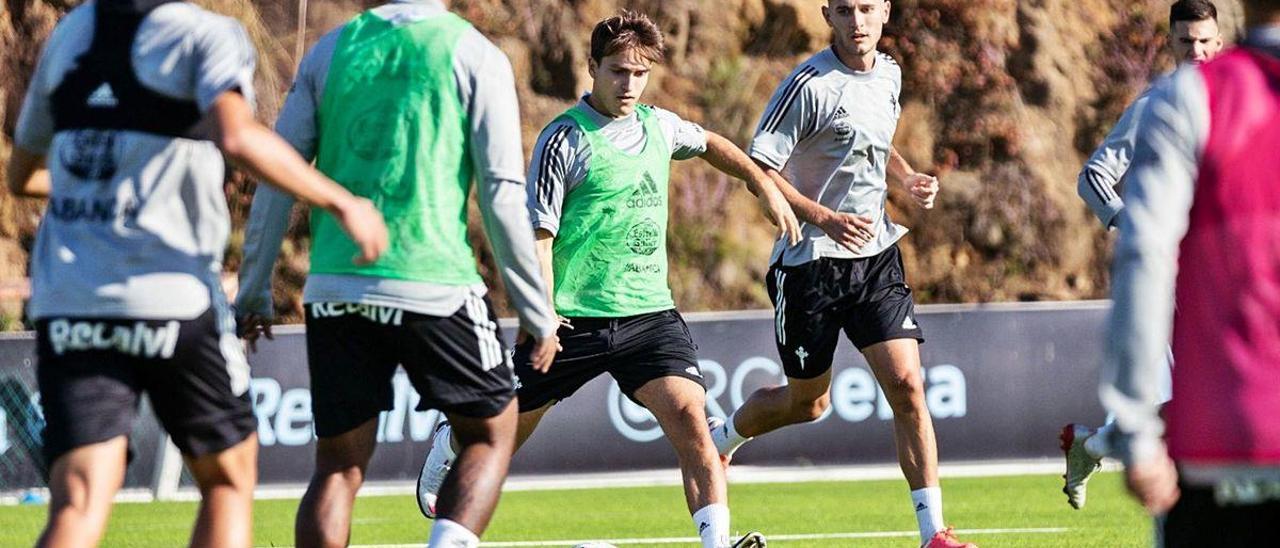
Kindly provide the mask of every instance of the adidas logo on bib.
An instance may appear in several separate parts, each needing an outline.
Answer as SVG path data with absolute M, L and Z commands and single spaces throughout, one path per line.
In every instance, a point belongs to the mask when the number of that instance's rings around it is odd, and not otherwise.
M 636 189 L 631 195 L 626 202 L 626 207 L 633 209 L 638 208 L 648 208 L 665 206 L 665 204 L 656 182 L 649 173 L 645 172 L 638 184 Z

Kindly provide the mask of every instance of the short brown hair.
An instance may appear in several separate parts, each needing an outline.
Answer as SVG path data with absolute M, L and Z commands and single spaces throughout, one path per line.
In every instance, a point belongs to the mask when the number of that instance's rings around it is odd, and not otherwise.
M 617 15 L 604 20 L 597 24 L 592 32 L 591 43 L 591 58 L 599 63 L 606 57 L 622 51 L 634 49 L 641 56 L 655 63 L 663 62 L 665 55 L 665 44 L 662 32 L 652 20 L 644 14 L 624 9 Z
M 1179 22 L 1196 22 L 1213 19 L 1216 23 L 1218 16 L 1218 12 L 1214 3 L 1209 0 L 1180 0 L 1171 5 L 1169 22 L 1171 27 Z

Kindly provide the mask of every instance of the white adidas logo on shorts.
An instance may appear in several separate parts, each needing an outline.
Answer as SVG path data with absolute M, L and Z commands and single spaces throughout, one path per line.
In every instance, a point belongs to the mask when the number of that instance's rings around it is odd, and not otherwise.
M 118 106 L 118 102 L 109 83 L 103 83 L 87 99 L 86 104 L 91 107 L 106 108 L 114 107 Z

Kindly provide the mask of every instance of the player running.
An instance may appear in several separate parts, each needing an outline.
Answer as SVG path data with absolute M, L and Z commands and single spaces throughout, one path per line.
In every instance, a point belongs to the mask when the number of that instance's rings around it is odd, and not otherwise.
M 1127 210 L 1120 220 L 1112 293 L 1115 304 L 1109 319 L 1100 397 L 1117 418 L 1112 441 L 1125 465 L 1128 488 L 1152 515 L 1160 516 L 1159 545 L 1167 547 L 1238 547 L 1274 545 L 1276 536 L 1270 526 L 1280 511 L 1280 314 L 1280 139 L 1280 0 L 1245 0 L 1247 31 L 1241 46 L 1199 66 L 1183 66 L 1151 92 L 1146 114 L 1140 123 L 1124 195 Z M 1177 366 L 1172 371 L 1174 397 L 1161 410 L 1158 405 L 1160 358 L 1171 340 Z
M 440 515 L 431 532 L 429 547 L 474 547 L 490 520 L 512 454 L 516 424 L 513 375 L 467 235 L 467 201 L 474 175 L 478 180 L 479 209 L 505 285 L 520 318 L 531 367 L 544 371 L 556 351 L 556 324 L 539 271 L 524 197 L 523 156 L 513 74 L 509 61 L 498 48 L 438 0 L 399 0 L 367 11 L 322 38 L 304 59 L 276 128 L 305 157 L 353 192 L 370 197 L 386 217 L 393 237 L 385 257 L 367 266 L 349 265 L 352 243 L 334 229 L 334 217 L 313 209 L 310 273 L 304 291 L 308 359 L 316 435 L 316 468 L 296 516 L 295 535 L 298 546 L 345 546 L 349 541 L 352 505 L 375 447 L 379 412 L 393 408 L 392 378 L 400 364 L 421 397 L 420 409 L 439 408 L 454 424 L 462 446 L 456 469 L 442 489 Z M 264 188 L 254 198 L 247 234 L 238 308 L 246 316 L 251 341 L 272 312 L 270 275 L 288 223 L 292 199 Z
M 1138 124 L 1147 107 L 1152 86 L 1137 99 L 1124 113 L 1116 126 L 1090 158 L 1078 179 L 1078 193 L 1107 229 L 1116 227 L 1125 206 L 1118 191 L 1134 154 L 1134 145 L 1138 132 Z M 1199 64 L 1212 59 L 1222 50 L 1223 42 L 1217 20 L 1217 7 L 1208 0 L 1180 0 L 1172 5 L 1169 18 L 1170 28 L 1169 42 L 1176 61 Z M 1079 509 L 1085 505 L 1087 482 L 1101 467 L 1101 460 L 1112 454 L 1107 442 L 1115 426 L 1113 415 L 1108 415 L 1106 422 L 1096 430 L 1075 423 L 1064 426 L 1059 436 L 1066 462 L 1063 490 L 1071 507 Z M 1172 364 L 1171 355 L 1166 355 L 1163 373 L 1158 379 L 1161 401 L 1168 402 L 1171 392 L 1169 370 Z
M 590 71 L 594 79 L 592 92 L 542 130 L 530 169 L 529 205 L 537 231 L 539 256 L 546 279 L 553 280 L 555 308 L 565 319 L 559 334 L 563 349 L 548 373 L 533 367 L 528 344 L 518 346 L 515 353 L 520 411 L 519 443 L 523 443 L 552 406 L 604 372 L 612 375 L 625 395 L 652 412 L 675 449 L 682 470 L 688 506 L 705 548 L 765 546 L 765 538 L 754 532 L 730 544 L 730 519 L 723 468 L 706 428 L 704 383 L 686 324 L 675 309 L 667 279 L 668 182 L 671 161 L 701 157 L 725 173 L 745 180 L 768 216 L 779 225 L 783 237 L 795 241 L 799 226 L 777 187 L 731 142 L 667 111 L 639 103 L 653 66 L 665 57 L 662 32 L 644 15 L 625 11 L 598 24 L 592 33 Z M 457 468 L 451 435 L 457 424 L 439 429 L 419 480 L 419 504 L 424 514 L 432 518 L 438 484 L 451 467 Z
M 829 0 L 821 11 L 834 33 L 833 46 L 807 59 L 779 86 L 766 110 L 749 153 L 782 188 L 804 224 L 803 239 L 798 245 L 777 244 L 767 282 L 775 307 L 776 341 L 788 384 L 758 390 L 726 421 L 712 420 L 711 427 L 719 452 L 727 460 L 746 440 L 786 426 L 816 420 L 828 408 L 833 355 L 841 329 L 864 355 L 893 409 L 899 462 L 910 487 L 922 542 L 929 547 L 972 546 L 957 541 L 943 520 L 934 431 L 925 399 L 918 345 L 923 339 L 896 242 L 908 231 L 887 218 L 885 206 L 890 178 L 907 190 L 920 208 L 931 209 L 940 187 L 936 178 L 915 171 L 891 146 L 900 113 L 901 69 L 891 57 L 876 50 L 892 6 L 885 0 Z
M 250 547 L 257 454 L 256 421 L 249 394 L 250 373 L 219 281 L 230 225 L 224 193 L 224 157 L 338 220 L 354 242 L 346 260 L 374 261 L 387 246 L 387 232 L 375 208 L 317 173 L 283 141 L 253 119 L 253 76 L 256 53 L 239 23 L 184 2 L 157 0 L 96 0 L 70 11 L 53 31 L 42 54 L 22 108 L 8 170 L 8 187 L 17 195 L 50 198 L 32 253 L 32 296 L 28 312 L 36 325 L 39 387 L 45 425 L 43 452 L 51 466 L 49 519 L 37 546 L 93 547 L 101 540 L 115 495 L 125 478 L 129 436 L 141 397 L 145 392 L 159 421 L 183 455 L 201 495 L 191 546 Z

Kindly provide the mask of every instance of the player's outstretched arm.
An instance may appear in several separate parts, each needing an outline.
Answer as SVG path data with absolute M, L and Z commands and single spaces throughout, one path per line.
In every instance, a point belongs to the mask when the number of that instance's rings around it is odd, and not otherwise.
M 868 217 L 836 212 L 810 199 L 797 190 L 782 174 L 772 167 L 755 159 L 756 164 L 775 184 L 800 220 L 817 226 L 833 240 L 851 251 L 856 252 L 872 240 L 873 220 Z
M 749 191 L 756 196 L 762 209 L 771 222 L 778 228 L 780 238 L 786 238 L 791 245 L 798 243 L 801 237 L 799 224 L 790 205 L 773 180 L 766 175 L 745 153 L 729 140 L 711 131 L 706 131 L 707 148 L 701 157 L 721 172 L 745 181 Z
M 940 187 L 937 177 L 915 171 L 905 159 L 897 152 L 896 148 L 891 147 L 887 169 L 889 178 L 898 182 L 908 191 L 915 202 L 923 209 L 933 209 Z
M 380 213 L 369 200 L 357 197 L 313 168 L 282 138 L 256 121 L 249 105 L 239 93 L 230 90 L 217 97 L 211 108 L 217 133 L 215 141 L 231 162 L 258 178 L 294 196 L 308 205 L 321 208 L 331 213 L 360 249 L 360 256 L 353 258 L 357 263 L 366 264 L 375 261 L 388 246 L 387 230 Z
M 16 196 L 41 198 L 48 197 L 51 189 L 51 184 L 48 171 L 45 165 L 45 156 L 29 152 L 16 145 L 12 147 L 12 152 L 7 167 L 7 180 L 9 190 Z

